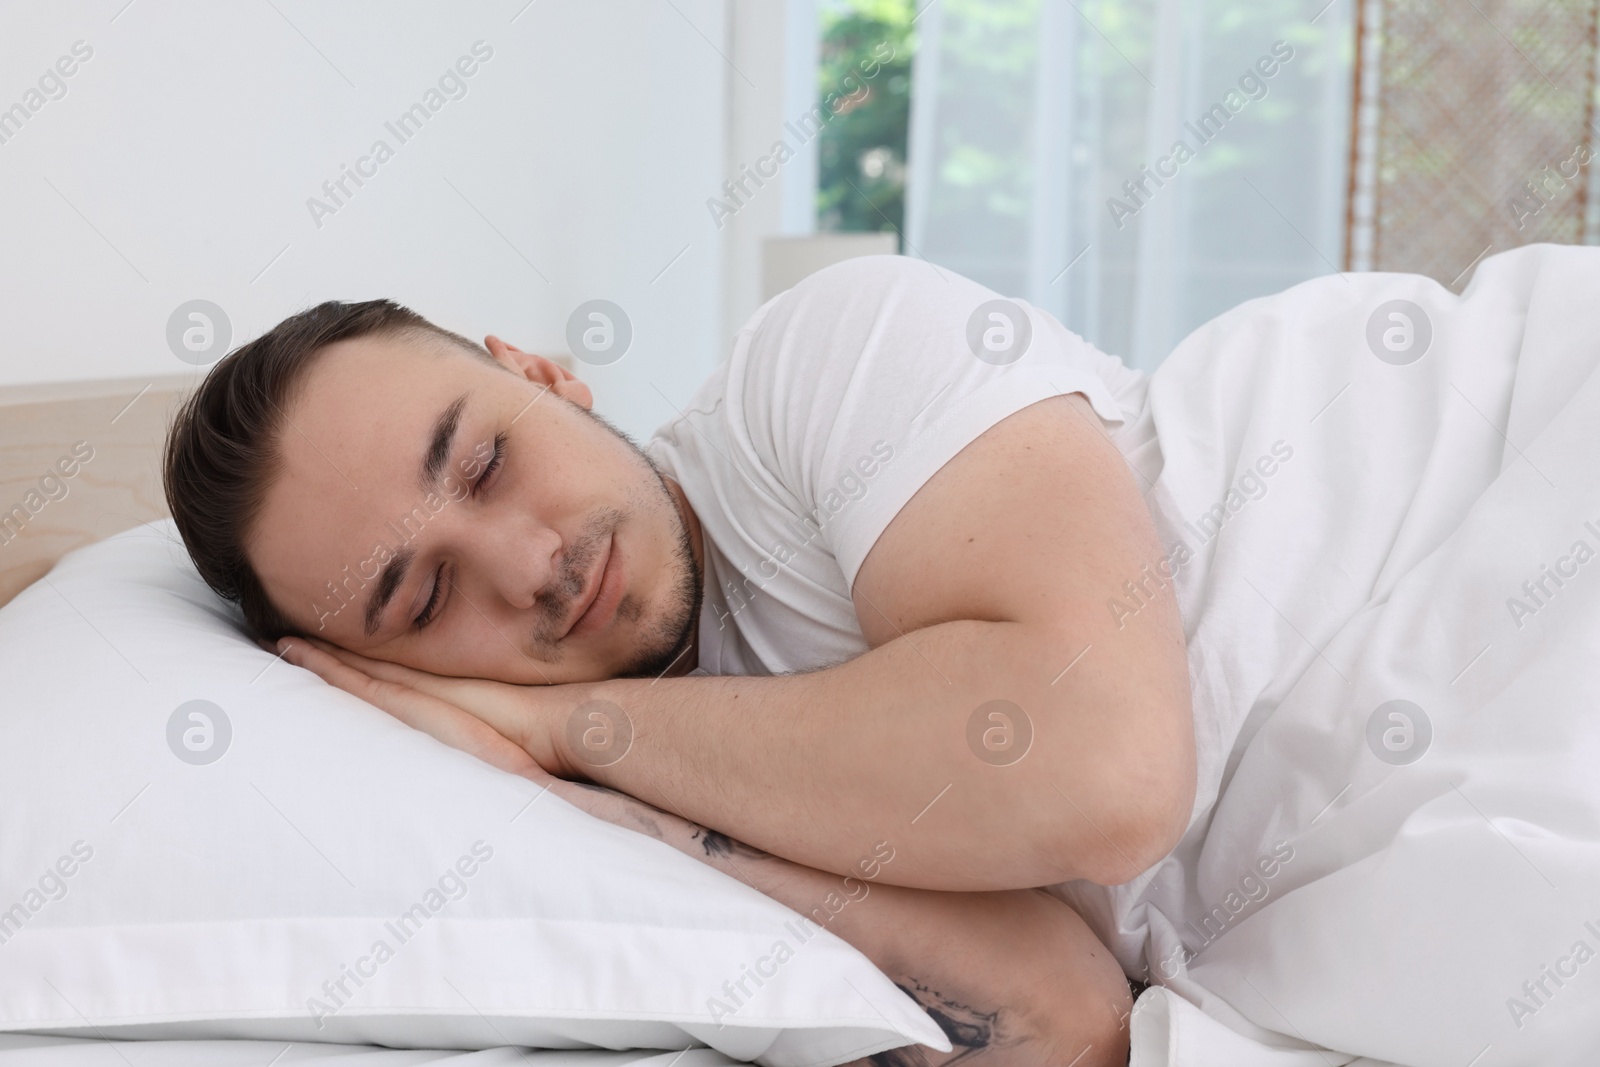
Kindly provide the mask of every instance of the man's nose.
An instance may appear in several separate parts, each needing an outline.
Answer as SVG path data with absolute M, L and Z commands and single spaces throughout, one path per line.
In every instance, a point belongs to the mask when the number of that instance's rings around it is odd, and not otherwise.
M 539 596 L 556 576 L 556 564 L 561 544 L 559 533 L 547 527 L 506 524 L 485 530 L 481 545 L 482 558 L 478 564 L 488 584 L 505 603 L 514 609 L 527 610 L 534 606 Z

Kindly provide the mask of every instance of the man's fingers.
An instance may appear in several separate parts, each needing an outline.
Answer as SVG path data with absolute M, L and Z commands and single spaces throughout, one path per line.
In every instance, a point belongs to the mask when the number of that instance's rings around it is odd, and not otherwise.
M 380 705 L 375 688 L 379 683 L 371 676 L 348 665 L 335 656 L 314 645 L 304 641 L 285 640 L 279 643 L 283 658 L 292 664 L 311 671 L 328 683 L 371 703 Z
M 385 709 L 404 723 L 503 770 L 539 781 L 550 779 L 526 751 L 500 734 L 481 720 L 447 703 L 414 693 L 412 700 L 396 701 L 398 710 Z
M 421 680 L 434 677 L 423 672 L 406 666 L 364 656 L 318 638 L 306 637 L 292 640 L 299 640 L 357 670 L 376 678 L 387 681 L 396 682 L 418 688 Z
M 477 680 L 444 677 L 392 662 L 370 658 L 316 638 L 303 638 L 310 644 L 346 664 L 374 678 L 407 686 L 453 704 L 459 704 L 463 693 Z
M 453 717 L 480 722 L 460 710 L 403 684 L 375 678 L 343 662 L 334 655 L 304 643 L 285 644 L 284 658 L 295 665 L 311 671 L 328 683 L 388 713 L 411 727 L 424 731 L 452 746 L 466 748 L 457 740 L 466 740 L 471 736 L 452 721 Z
M 383 710 L 405 724 L 506 771 L 545 783 L 551 779 L 526 751 L 480 719 L 447 702 L 399 682 L 374 678 L 343 661 L 338 655 L 303 641 L 286 641 L 284 657 L 293 664 L 314 672 L 323 680 Z
M 360 655 L 314 638 L 286 638 L 282 643 L 285 648 L 306 650 L 301 660 L 295 659 L 292 651 L 285 658 L 313 670 L 330 682 L 374 704 L 386 705 L 363 688 L 361 678 L 371 685 L 391 685 L 443 702 L 485 722 L 489 728 L 510 741 L 521 752 L 549 754 L 548 743 L 535 748 L 529 688 L 478 679 L 445 677 Z M 354 672 L 360 679 L 335 672 L 335 665 L 341 670 Z M 557 699 L 553 691 L 546 698 Z

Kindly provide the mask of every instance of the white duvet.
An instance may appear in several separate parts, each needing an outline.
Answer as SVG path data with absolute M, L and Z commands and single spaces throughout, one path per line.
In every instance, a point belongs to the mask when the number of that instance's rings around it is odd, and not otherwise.
M 1150 591 L 1170 572 L 1187 626 L 1199 748 L 1200 792 L 1189 833 L 1174 855 L 1132 884 L 1110 890 L 1064 886 L 1128 969 L 1159 985 L 1141 997 L 1134 1018 L 1134 1067 L 1310 1067 L 1372 1061 L 1431 1067 L 1594 1064 L 1600 1043 L 1600 250 L 1535 245 L 1486 259 L 1461 297 L 1420 276 L 1333 275 L 1239 307 L 1197 330 L 1149 381 L 1148 404 L 1119 440 L 1151 480 L 1148 495 L 1170 559 L 1152 562 Z M 1122 595 L 1124 626 L 1138 626 L 1137 596 Z

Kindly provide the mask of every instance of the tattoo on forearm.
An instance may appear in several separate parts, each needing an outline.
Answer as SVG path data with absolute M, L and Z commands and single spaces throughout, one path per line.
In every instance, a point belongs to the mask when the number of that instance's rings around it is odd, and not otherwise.
M 626 813 L 626 824 L 637 831 L 664 842 L 665 836 L 657 821 L 642 812 L 636 806 L 630 806 Z
M 610 797 L 620 805 L 620 811 L 600 817 L 690 852 L 694 841 L 700 844 L 701 858 L 711 863 L 724 859 L 732 863 L 737 859 L 754 860 L 771 859 L 769 853 L 734 839 L 723 833 L 700 826 L 680 817 L 661 811 L 626 793 L 590 782 L 577 781 L 569 783 L 587 791 Z
M 589 791 L 607 795 L 620 802 L 622 806 L 621 816 L 615 823 L 665 842 L 665 835 L 656 816 L 660 814 L 653 808 L 624 793 L 610 788 L 586 782 L 575 782 L 571 783 Z
M 737 857 L 748 859 L 764 859 L 769 857 L 769 853 L 731 838 L 720 832 L 700 827 L 695 833 L 694 838 L 700 841 L 706 857 L 722 858 Z
M 949 1059 L 943 1061 L 940 1067 L 949 1067 L 1002 1043 L 1000 1011 L 985 1012 L 932 989 L 920 982 L 911 979 L 911 987 L 896 981 L 896 986 L 913 999 L 939 1026 L 954 1047 Z M 874 1055 L 869 1061 L 878 1067 L 928 1067 L 929 1061 L 921 1046 L 907 1046 Z

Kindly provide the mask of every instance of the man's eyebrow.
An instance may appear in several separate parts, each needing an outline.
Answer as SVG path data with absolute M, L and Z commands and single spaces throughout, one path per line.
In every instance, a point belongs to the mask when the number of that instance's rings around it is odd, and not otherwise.
M 426 452 L 419 470 L 419 484 L 425 493 L 431 491 L 438 483 L 445 469 L 468 395 L 463 393 L 441 412 L 434 425 Z
M 469 393 L 462 393 L 444 409 L 434 423 L 427 448 L 418 472 L 419 483 L 424 492 L 430 492 L 439 482 L 446 467 Z M 415 550 L 408 548 L 394 555 L 382 570 L 364 611 L 364 634 L 370 638 L 377 632 L 383 613 L 405 579 L 408 570 L 415 557 Z
M 414 549 L 406 548 L 393 556 L 380 572 L 375 588 L 366 605 L 364 617 L 364 634 L 370 638 L 376 633 L 384 611 L 400 587 L 416 554 Z

